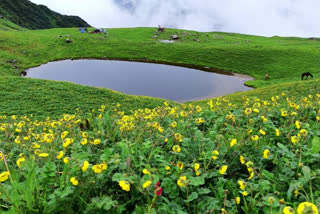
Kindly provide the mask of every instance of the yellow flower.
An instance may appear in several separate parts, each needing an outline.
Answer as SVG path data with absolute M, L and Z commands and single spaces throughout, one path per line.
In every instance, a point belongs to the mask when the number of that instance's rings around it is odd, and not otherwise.
M 300 121 L 295 121 L 295 125 L 297 129 L 300 129 L 302 124 Z
M 280 135 L 280 131 L 277 129 L 275 129 L 275 135 L 278 136 Z
M 206 121 L 202 118 L 198 118 L 194 121 L 198 124 L 201 124 L 205 122 Z
M 291 136 L 291 142 L 295 145 L 299 140 L 300 139 L 296 136 Z
M 61 133 L 61 139 L 63 139 L 70 133 L 67 131 L 65 131 Z
M 0 175 L 0 183 L 5 181 L 9 178 L 10 174 L 10 172 L 8 171 L 4 172 L 3 171 Z
M 254 107 L 253 112 L 258 113 L 259 113 L 259 111 L 256 107 L 255 109 Z
M 32 142 L 32 148 L 34 149 L 38 149 L 42 147 L 37 143 L 35 141 L 33 144 Z
M 173 121 L 171 124 L 171 127 L 174 128 L 177 126 L 177 122 Z
M 143 183 L 143 187 L 144 189 L 151 185 L 152 182 L 149 180 Z
M 223 208 L 221 208 L 221 213 L 223 214 L 227 214 L 227 211 Z
M 281 110 L 281 116 L 285 117 L 288 116 L 288 112 L 284 110 Z
M 16 163 L 20 169 L 21 166 L 21 162 L 22 164 L 25 160 L 25 157 L 23 156 L 19 158 L 16 162 Z
M 215 149 L 212 153 L 212 159 L 215 160 L 219 158 L 217 157 L 219 154 L 220 153 L 216 150 Z
M 301 128 L 300 133 L 302 136 L 307 136 L 308 132 L 306 129 L 302 129 Z
M 50 155 L 47 153 L 41 153 L 37 156 L 42 157 L 48 157 Z
M 225 174 L 227 170 L 228 166 L 226 165 L 224 165 L 220 167 L 219 172 L 221 175 Z
M 89 163 L 89 162 L 85 160 L 83 163 L 81 168 L 84 173 L 88 168 L 90 164 Z
M 102 171 L 107 169 L 107 163 L 106 165 L 104 161 L 103 163 L 92 166 L 92 171 L 93 169 L 94 173 L 100 174 Z
M 248 195 L 247 191 L 243 191 L 242 194 L 243 196 L 247 196 Z
M 75 141 L 71 138 L 65 138 L 63 142 L 63 147 L 66 148 L 72 143 Z
M 175 140 L 179 142 L 182 142 L 182 135 L 179 133 L 175 133 L 174 136 Z
M 21 142 L 20 136 L 17 136 L 14 141 L 15 143 L 20 144 Z
M 128 192 L 130 191 L 130 183 L 126 181 L 119 181 L 119 184 L 122 189 Z
M 241 164 L 245 164 L 245 159 L 241 154 L 240 156 L 240 160 Z
M 179 170 L 182 170 L 184 166 L 184 165 L 180 160 L 177 164 L 177 167 L 181 169 Z
M 199 163 L 195 163 L 194 166 L 194 171 L 196 171 L 197 172 L 200 167 L 200 164 Z
M 161 134 L 164 130 L 162 127 L 159 127 L 158 130 Z
M 244 112 L 247 116 L 251 114 L 252 113 L 252 109 L 250 108 L 246 108 Z
M 240 204 L 240 197 L 237 197 L 235 198 L 236 204 Z
M 99 139 L 94 139 L 94 141 L 92 142 L 90 142 L 90 144 L 97 145 L 101 143 L 101 140 Z
M 186 117 L 186 113 L 183 111 L 181 111 L 180 114 L 181 117 Z
M 266 159 L 268 159 L 270 154 L 270 151 L 267 149 L 265 149 L 263 153 L 263 157 Z
M 177 182 L 177 183 L 180 187 L 184 187 L 186 184 L 186 178 L 187 180 L 186 176 L 180 176 Z
M 171 169 L 170 166 L 167 165 L 165 168 L 166 171 L 169 171 Z
M 67 157 L 66 156 L 63 160 L 65 164 L 69 163 L 69 158 Z
M 200 106 L 196 106 L 196 110 L 198 113 L 202 111 L 202 108 Z
M 259 136 L 258 135 L 255 135 L 251 136 L 251 138 L 253 141 L 257 141 L 259 138 Z
M 56 157 L 58 160 L 62 158 L 64 156 L 64 152 L 62 151 L 60 151 Z
M 148 169 L 143 169 L 142 173 L 143 171 L 143 174 L 147 174 L 150 175 L 150 171 L 149 173 Z
M 247 168 L 252 167 L 253 166 L 253 162 L 252 161 L 248 161 L 246 164 Z
M 246 186 L 246 184 L 243 180 L 239 180 L 238 183 L 240 187 L 241 190 L 244 190 Z
M 230 147 L 232 147 L 237 143 L 237 139 L 232 139 L 230 143 Z
M 303 202 L 298 205 L 297 212 L 299 214 L 318 214 L 318 210 L 316 206 L 312 203 L 308 202 Z
M 286 206 L 285 208 L 284 206 L 283 213 L 284 214 L 294 214 L 294 209 L 292 207 L 288 206 Z
M 181 150 L 180 146 L 178 145 L 174 145 L 172 148 L 173 151 L 176 152 L 180 152 Z
M 78 180 L 74 177 L 72 177 L 71 176 L 70 181 L 74 186 L 77 186 L 79 184 Z
M 251 180 L 252 179 L 254 175 L 254 171 L 253 168 L 249 168 L 247 169 L 249 173 L 249 178 L 247 179 Z
M 87 142 L 87 138 L 82 138 L 80 142 L 82 144 L 80 145 L 84 145 L 87 144 L 88 140 Z
M 258 131 L 263 135 L 265 135 L 267 133 L 261 129 Z
M 82 138 L 88 138 L 88 133 L 86 132 L 80 132 Z

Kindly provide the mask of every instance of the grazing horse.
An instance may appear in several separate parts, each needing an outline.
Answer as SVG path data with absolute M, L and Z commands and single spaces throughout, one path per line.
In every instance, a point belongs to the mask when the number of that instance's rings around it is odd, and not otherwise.
M 265 80 L 268 80 L 269 76 L 266 72 L 265 76 Z
M 304 79 L 308 80 L 307 79 L 310 75 L 312 79 L 313 77 L 313 75 L 309 72 L 305 72 L 301 74 L 301 80 L 303 80 L 305 76 L 306 78 Z

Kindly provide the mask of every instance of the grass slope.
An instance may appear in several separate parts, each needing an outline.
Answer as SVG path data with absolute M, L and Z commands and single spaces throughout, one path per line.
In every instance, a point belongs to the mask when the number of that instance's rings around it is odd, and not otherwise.
M 0 18 L 0 31 L 18 30 L 23 30 L 25 29 L 13 23 L 7 19 L 3 17 L 4 18 Z
M 24 31 L 15 32 L 9 31 L 0 33 L 0 82 L 4 82 L 1 93 L 7 98 L 0 102 L 3 114 L 12 114 L 17 110 L 17 115 L 39 110 L 44 115 L 51 115 L 55 108 L 57 113 L 70 111 L 73 103 L 75 107 L 96 103 L 96 97 L 91 95 L 99 94 L 101 89 L 91 88 L 87 94 L 86 102 L 76 97 L 69 101 L 70 106 L 66 107 L 60 97 L 65 97 L 65 91 L 76 94 L 83 90 L 82 86 L 66 83 L 59 83 L 62 89 L 54 89 L 54 93 L 49 95 L 44 99 L 49 99 L 56 107 L 50 110 L 39 106 L 43 101 L 40 95 L 28 100 L 24 98 L 28 94 L 28 90 L 34 91 L 35 89 L 44 93 L 48 90 L 48 85 L 57 84 L 44 81 L 40 85 L 38 81 L 26 80 L 18 77 L 23 70 L 51 61 L 69 58 L 85 58 L 118 59 L 142 61 L 149 61 L 203 67 L 250 75 L 254 77 L 256 81 L 249 81 L 245 84 L 255 87 L 263 87 L 270 86 L 273 91 L 278 84 L 291 83 L 293 87 L 286 89 L 296 91 L 295 84 L 300 85 L 305 94 L 318 83 L 300 83 L 300 76 L 302 72 L 308 71 L 314 74 L 314 79 L 319 79 L 318 67 L 319 53 L 319 41 L 311 39 L 275 37 L 270 38 L 257 36 L 214 32 L 203 33 L 192 31 L 169 29 L 154 38 L 156 28 L 128 28 L 126 29 L 108 29 L 109 37 L 104 39 L 104 35 L 96 34 L 82 34 L 76 29 L 59 29 Z M 106 89 L 104 97 L 108 95 L 110 99 L 105 99 L 103 103 L 112 103 L 118 94 Z M 161 43 L 161 39 L 170 39 L 172 34 L 177 34 L 180 38 L 177 42 L 169 44 Z M 247 92 L 251 95 L 269 93 L 270 87 L 259 91 Z M 129 106 L 143 107 L 139 102 L 135 103 L 130 102 Z M 152 102 L 145 107 L 151 107 L 157 105 L 158 101 Z M 17 63 L 7 63 L 7 60 L 18 59 Z M 269 80 L 265 82 L 264 77 L 265 73 L 269 73 Z M 70 37 L 73 41 L 70 45 L 64 41 Z M 279 89 L 284 90 L 288 85 L 282 85 Z M 17 94 L 8 96 L 13 89 Z M 22 106 L 19 111 L 12 106 Z M 10 85 L 6 76 L 17 77 L 9 79 Z M 27 84 L 38 84 L 35 88 Z

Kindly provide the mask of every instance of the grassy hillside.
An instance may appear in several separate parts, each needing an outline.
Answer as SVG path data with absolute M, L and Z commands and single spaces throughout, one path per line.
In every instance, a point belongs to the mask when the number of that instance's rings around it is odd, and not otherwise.
M 0 15 L 5 17 L 14 23 L 25 28 L 32 29 L 45 29 L 61 27 L 83 27 L 90 26 L 86 22 L 79 17 L 75 16 L 70 16 L 62 15 L 51 10 L 45 6 L 39 5 L 33 3 L 28 0 L 0 0 Z
M 13 23 L 4 17 L 2 18 L 0 18 L 0 31 L 16 30 L 23 30 L 25 29 Z
M 69 58 L 87 58 L 116 59 L 157 62 L 190 66 L 194 66 L 200 68 L 209 67 L 208 71 L 225 71 L 252 75 L 256 80 L 245 83 L 254 87 L 272 87 L 257 91 L 247 92 L 251 95 L 266 93 L 274 90 L 278 92 L 285 89 L 287 85 L 283 85 L 277 90 L 278 85 L 284 83 L 292 83 L 290 86 L 301 85 L 302 94 L 307 94 L 312 87 L 317 86 L 316 82 L 301 82 L 300 73 L 308 71 L 314 74 L 314 79 L 319 79 L 318 67 L 319 51 L 318 41 L 309 39 L 276 37 L 271 38 L 239 34 L 210 32 L 212 33 L 202 33 L 191 31 L 168 29 L 154 39 L 156 28 L 130 28 L 126 29 L 108 29 L 108 38 L 101 34 L 82 34 L 76 29 L 57 29 L 13 32 L 7 31 L 0 33 L 0 81 L 4 83 L 8 82 L 5 76 L 16 76 L 10 79 L 10 84 L 2 84 L 2 94 L 7 98 L 0 101 L 3 114 L 14 114 L 17 109 L 17 114 L 23 114 L 38 111 L 43 115 L 51 115 L 54 111 L 58 114 L 71 111 L 73 103 L 77 103 L 74 109 L 82 105 L 89 109 L 88 103 L 92 104 L 97 102 L 94 94 L 100 94 L 100 89 L 92 88 L 86 92 L 86 101 L 73 99 L 70 105 L 60 105 L 60 98 L 65 96 L 65 91 L 77 94 L 84 87 L 66 83 L 58 83 L 63 90 L 56 88 L 52 90 L 56 93 L 47 97 L 55 108 L 40 107 L 39 103 L 43 103 L 41 96 L 35 96 L 27 101 L 25 94 L 36 90 L 43 92 L 47 91 L 47 85 L 56 84 L 49 81 L 42 81 L 46 84 L 39 84 L 34 89 L 32 85 L 38 83 L 36 80 L 25 80 L 18 76 L 25 69 L 51 61 Z M 118 95 L 111 91 L 105 90 L 103 95 L 111 99 L 104 99 L 105 103 L 112 103 Z M 172 34 L 177 34 L 180 38 L 177 42 L 169 44 L 161 43 L 161 39 L 170 39 Z M 143 107 L 142 105 L 130 101 L 130 106 Z M 156 101 L 145 107 L 153 107 L 160 104 Z M 72 39 L 72 43 L 68 44 L 64 41 L 68 38 Z M 297 87 L 291 87 L 287 89 L 291 92 L 295 91 Z M 269 73 L 269 80 L 264 80 L 265 73 Z M 16 94 L 8 96 L 10 91 L 16 91 Z M 17 63 L 7 63 L 15 59 Z M 12 106 L 21 106 L 20 110 Z

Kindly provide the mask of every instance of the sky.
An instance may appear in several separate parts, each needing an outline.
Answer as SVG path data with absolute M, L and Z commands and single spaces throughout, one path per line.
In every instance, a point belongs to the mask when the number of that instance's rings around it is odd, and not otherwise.
M 170 28 L 175 28 L 200 31 L 204 32 L 215 31 L 229 32 L 267 36 L 276 36 L 320 37 L 320 0 L 30 0 L 35 3 L 48 6 L 51 9 L 65 15 L 76 15 L 81 17 L 91 25 L 97 27 L 113 28 L 124 27 L 156 27 L 159 25 Z

